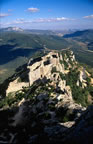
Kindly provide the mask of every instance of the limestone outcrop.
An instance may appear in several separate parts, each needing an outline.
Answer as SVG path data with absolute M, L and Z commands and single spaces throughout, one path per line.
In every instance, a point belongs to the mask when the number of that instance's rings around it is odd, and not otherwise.
M 30 69 L 29 75 L 29 79 L 30 85 L 32 85 L 34 81 L 35 81 L 41 78 L 41 79 L 45 77 L 48 79 L 51 79 L 52 78 L 52 74 L 51 72 L 54 66 L 55 68 L 56 66 L 56 71 L 59 71 L 63 73 L 64 75 L 64 65 L 62 65 L 60 64 L 60 60 L 62 60 L 62 55 L 60 58 L 58 54 L 59 53 L 51 52 L 49 54 L 45 56 L 40 59 L 36 59 L 38 60 L 36 62 L 34 59 L 35 63 L 31 64 L 32 63 L 32 59 L 31 61 L 29 61 L 28 69 Z
M 31 86 L 37 81 L 43 80 L 44 78 L 51 81 L 50 84 L 51 86 L 56 87 L 54 88 L 58 91 L 61 91 L 61 94 L 57 96 L 58 100 L 64 99 L 62 100 L 66 103 L 69 103 L 73 105 L 75 104 L 73 99 L 72 96 L 72 91 L 70 85 L 68 84 L 69 82 L 69 78 L 67 82 L 68 74 L 70 73 L 71 69 L 76 69 L 77 61 L 76 63 L 75 57 L 72 51 L 67 52 L 69 53 L 63 53 L 65 52 L 60 53 L 52 51 L 53 52 L 50 52 L 46 55 L 42 57 L 40 57 L 33 59 L 31 58 L 28 63 L 27 65 L 28 73 L 24 72 L 26 76 L 27 74 L 28 80 L 28 82 L 21 81 L 20 74 L 15 80 L 10 82 L 6 91 L 6 93 L 7 97 L 9 93 L 20 91 L 24 88 L 22 87 L 27 87 Z M 76 84 L 79 88 L 80 87 L 80 83 L 82 84 L 82 88 L 87 87 L 86 78 L 86 73 L 84 69 L 80 69 L 78 73 L 79 73 Z M 23 77 L 24 77 L 23 73 L 22 76 Z
M 10 93 L 18 91 L 23 89 L 23 87 L 28 87 L 29 85 L 29 83 L 21 82 L 19 84 L 18 79 L 20 78 L 18 78 L 12 82 L 10 82 L 7 90 L 6 91 L 6 95 L 8 95 Z
M 62 54 L 55 52 L 51 52 L 49 53 L 41 58 L 41 57 L 35 59 L 31 59 L 29 60 L 27 68 L 29 69 L 29 73 L 27 73 L 29 81 L 30 82 L 23 82 L 25 81 L 20 82 L 22 81 L 19 82 L 20 77 L 15 79 L 14 81 L 10 82 L 6 91 L 7 96 L 9 92 L 15 92 L 22 89 L 22 87 L 28 87 L 30 84 L 30 86 L 36 81 L 39 79 L 43 79 L 45 76 L 48 80 L 49 79 L 53 81 L 56 81 L 61 78 L 60 77 L 58 72 L 62 73 L 63 75 L 68 73 L 69 71 L 69 67 L 71 67 L 70 63 L 69 62 L 69 57 L 68 59 L 65 53 L 65 59 L 68 64 L 68 70 L 66 70 L 64 65 L 63 58 Z M 64 80 L 65 81 L 60 80 L 59 85 L 60 86 L 64 88 L 66 85 L 66 81 Z M 74 57 L 72 50 L 71 53 L 69 56 L 71 59 L 71 60 L 73 63 L 77 61 L 75 61 L 75 55 Z M 80 75 L 80 79 L 82 80 L 82 75 Z

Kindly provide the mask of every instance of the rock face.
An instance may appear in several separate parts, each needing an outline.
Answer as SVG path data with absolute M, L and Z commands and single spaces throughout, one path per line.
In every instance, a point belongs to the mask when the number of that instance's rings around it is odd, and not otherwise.
M 24 87 L 28 87 L 29 85 L 29 83 L 25 83 L 25 82 L 18 83 L 18 79 L 20 78 L 18 78 L 12 82 L 10 82 L 7 90 L 6 91 L 6 95 L 8 95 L 8 93 L 15 92 L 22 89 Z
M 49 53 L 49 54 L 41 58 L 38 58 L 29 60 L 28 64 L 29 74 L 28 72 L 29 77 L 29 81 L 28 83 L 22 82 L 18 83 L 18 78 L 10 83 L 7 90 L 6 89 L 7 96 L 8 94 L 8 93 L 20 90 L 23 88 L 21 87 L 28 87 L 30 83 L 30 87 L 36 80 L 40 79 L 43 79 L 45 77 L 48 79 L 52 79 L 50 80 L 54 79 L 52 74 L 51 73 L 52 69 L 55 68 L 56 68 L 56 71 L 60 71 L 60 72 L 64 73 L 64 65 L 62 65 L 60 64 L 60 60 L 62 60 L 62 56 L 59 57 L 58 53 L 52 52 Z M 56 79 L 58 76 L 57 74 L 57 76 Z
M 77 63 L 74 56 L 72 51 L 68 51 L 70 52 L 67 54 L 62 55 L 62 53 L 55 52 L 51 52 L 46 55 L 42 57 L 39 57 L 35 59 L 30 59 L 28 63 L 27 68 L 30 71 L 25 75 L 28 75 L 28 82 L 20 81 L 20 76 L 13 81 L 9 83 L 8 87 L 6 91 L 7 96 L 10 93 L 19 91 L 23 89 L 23 87 L 28 87 L 33 85 L 34 83 L 34 82 L 46 79 L 51 81 L 50 84 L 51 86 L 55 87 L 56 91 L 61 92 L 57 96 L 58 101 L 64 100 L 63 101 L 63 103 L 61 103 L 59 102 L 59 105 L 64 104 L 68 104 L 68 107 L 72 107 L 73 109 L 78 106 L 79 107 L 81 108 L 81 105 L 75 103 L 72 97 L 72 92 L 71 88 L 67 83 L 66 79 L 62 78 L 69 73 L 71 68 L 73 69 L 76 65 Z M 84 70 L 80 70 L 80 74 L 78 78 L 79 78 L 76 83 L 77 86 L 79 86 L 79 80 L 82 84 L 82 87 L 87 86 L 85 78 L 85 72 Z M 46 82 L 45 80 L 44 85 Z M 67 70 L 66 68 L 67 66 Z
M 41 79 L 45 77 L 48 79 L 51 79 L 52 76 L 51 73 L 53 67 L 56 67 L 56 71 L 60 71 L 60 72 L 64 73 L 64 65 L 62 65 L 60 64 L 60 60 L 62 60 L 62 55 L 60 58 L 58 54 L 59 53 L 50 52 L 49 54 L 45 56 L 40 59 L 34 60 L 36 62 L 32 64 L 31 65 L 32 61 L 29 62 L 29 64 L 28 68 L 30 69 L 29 76 L 30 85 L 32 85 L 34 81 L 35 81 L 41 78 Z
M 40 79 L 43 79 L 45 76 L 48 80 L 49 79 L 56 83 L 59 79 L 59 87 L 62 89 L 64 89 L 66 85 L 66 80 L 64 80 L 60 79 L 60 76 L 58 72 L 62 73 L 63 75 L 68 73 L 71 66 L 69 62 L 69 57 L 68 59 L 66 55 L 65 54 L 66 58 L 65 60 L 68 64 L 68 70 L 65 69 L 64 66 L 62 54 L 55 52 L 51 52 L 49 53 L 41 58 L 41 57 L 34 59 L 30 59 L 28 63 L 27 69 L 29 69 L 29 73 L 27 73 L 28 77 L 28 82 L 21 81 L 19 82 L 20 77 L 19 77 L 13 81 L 9 83 L 8 87 L 6 91 L 6 95 L 11 92 L 15 92 L 22 89 L 22 87 L 28 87 L 30 84 L 30 86 L 36 81 Z M 75 55 L 74 57 L 72 50 L 70 54 L 69 53 L 70 60 L 71 58 L 72 63 L 76 63 L 75 59 Z M 80 80 L 82 76 L 83 75 L 80 75 Z
M 80 70 L 80 81 L 82 84 L 82 88 L 87 87 L 86 80 L 86 74 L 84 68 L 81 72 Z

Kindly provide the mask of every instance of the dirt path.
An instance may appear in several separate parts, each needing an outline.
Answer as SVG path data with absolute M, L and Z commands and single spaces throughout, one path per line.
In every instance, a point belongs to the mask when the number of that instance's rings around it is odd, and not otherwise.
M 44 49 L 47 51 L 57 52 L 62 51 L 60 52 L 67 50 L 68 50 L 72 47 L 70 45 L 69 47 L 65 49 L 57 50 L 50 49 L 45 46 L 44 45 Z

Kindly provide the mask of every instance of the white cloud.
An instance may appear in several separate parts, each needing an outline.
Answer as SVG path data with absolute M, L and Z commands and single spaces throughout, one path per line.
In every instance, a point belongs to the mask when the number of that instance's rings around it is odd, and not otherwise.
M 57 18 L 40 18 L 32 21 L 32 22 L 37 23 L 52 22 L 59 22 L 68 20 L 72 20 L 71 19 L 63 17 L 59 17 Z
M 57 18 L 42 18 L 31 20 L 26 20 L 23 18 L 18 18 L 14 21 L 6 23 L 5 25 L 11 25 L 24 24 L 38 23 L 53 23 L 51 22 L 55 23 L 56 22 L 69 21 L 74 19 L 71 19 L 63 17 L 59 17 Z
M 89 19 L 93 19 L 93 15 L 88 15 L 90 16 L 84 16 L 83 18 Z
M 10 15 L 11 14 L 5 13 L 0 13 L 0 18 L 6 17 Z
M 26 10 L 32 13 L 39 12 L 41 10 L 37 8 L 35 8 L 31 7 L 33 8 L 29 8 Z

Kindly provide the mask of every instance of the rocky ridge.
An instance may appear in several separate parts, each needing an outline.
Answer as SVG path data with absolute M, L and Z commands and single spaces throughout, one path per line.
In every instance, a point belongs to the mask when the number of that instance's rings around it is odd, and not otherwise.
M 18 79 L 18 77 L 13 81 L 10 83 L 9 84 L 7 91 L 6 89 L 6 94 L 10 93 L 11 92 L 17 91 L 21 89 L 23 88 L 21 87 L 28 87 L 30 84 L 30 86 L 36 81 L 40 79 L 43 79 L 45 77 L 48 79 L 52 80 L 53 82 L 57 83 L 57 81 L 59 81 L 59 85 L 61 89 L 64 89 L 66 85 L 66 80 L 62 80 L 60 77 L 60 74 L 58 72 L 62 73 L 63 75 L 68 73 L 70 68 L 72 67 L 70 63 L 69 64 L 69 59 L 66 54 L 64 55 L 65 59 L 65 63 L 68 63 L 68 67 L 69 68 L 65 69 L 65 65 L 64 64 L 62 55 L 55 52 L 50 52 L 50 53 L 41 58 L 42 57 L 39 57 L 35 59 L 31 59 L 29 60 L 27 68 L 29 69 L 29 72 L 27 74 L 29 78 L 28 82 L 27 82 L 22 81 L 21 83 L 20 76 Z M 86 81 L 84 78 L 85 73 L 84 73 L 82 69 L 80 72 L 80 77 L 79 79 L 82 84 L 82 85 L 87 82 Z M 74 57 L 72 50 L 70 54 L 69 52 L 70 60 L 73 63 L 74 67 L 76 63 L 77 65 L 77 62 L 75 60 L 75 55 Z M 53 74 L 52 72 L 53 70 Z
M 76 143 L 76 138 L 80 129 L 78 128 L 83 126 L 83 117 L 81 116 L 87 117 L 87 110 L 91 115 L 87 118 L 89 119 L 93 118 L 92 117 L 92 113 L 91 109 L 86 110 L 85 104 L 89 103 L 88 102 L 87 97 L 85 91 L 90 85 L 88 77 L 85 69 L 78 65 L 73 54 L 73 52 L 68 50 L 69 51 L 64 51 L 59 53 L 53 51 L 42 57 L 39 57 L 35 59 L 30 59 L 27 65 L 27 70 L 22 73 L 17 77 L 9 83 L 8 87 L 6 90 L 6 98 L 2 100 L 0 106 L 1 108 L 0 113 L 5 121 L 4 120 L 3 124 L 1 119 L 0 130 L 0 142 L 5 143 L 23 143 L 21 142 L 28 143 L 36 144 L 43 143 L 50 144 L 55 143 L 53 144 L 59 143 L 57 144 L 64 143 L 69 143 L 73 137 L 75 131 L 76 136 L 75 137 L 75 141 L 73 138 L 73 142 Z M 82 98 L 77 96 L 80 94 L 83 94 Z M 85 118 L 84 126 L 86 124 L 87 119 Z M 83 102 L 81 102 L 83 98 Z M 80 126 L 81 122 L 82 126 Z

